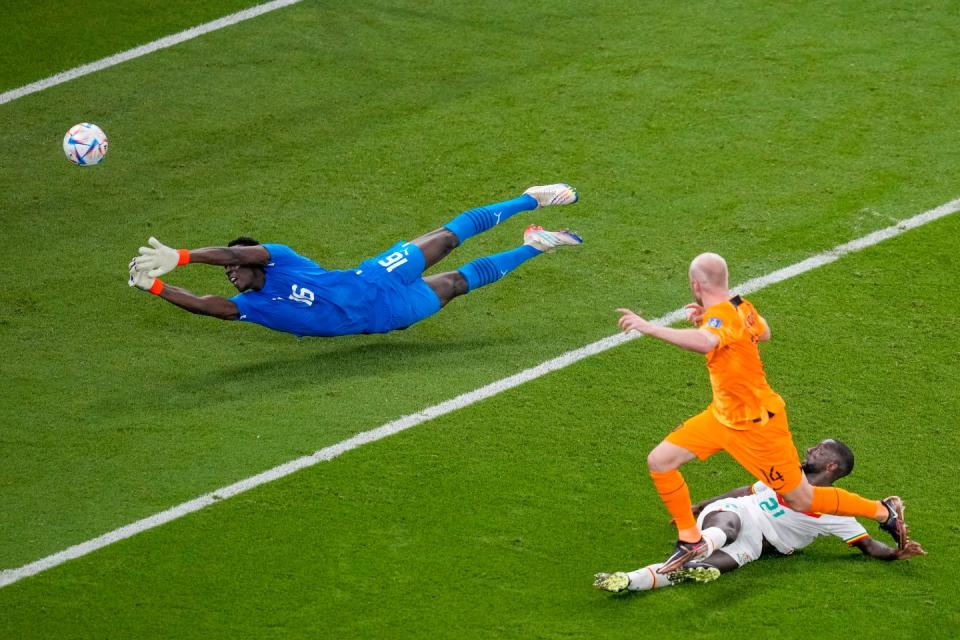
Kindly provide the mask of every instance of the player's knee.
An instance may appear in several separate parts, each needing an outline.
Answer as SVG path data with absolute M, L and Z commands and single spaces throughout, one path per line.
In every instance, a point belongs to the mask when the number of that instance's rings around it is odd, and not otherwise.
M 671 459 L 656 448 L 650 452 L 647 458 L 647 466 L 650 471 L 662 473 L 677 468 L 677 466 L 672 464 Z
M 735 542 L 741 530 L 741 522 L 739 517 L 735 514 L 728 512 L 715 511 L 707 515 L 703 523 L 703 528 L 714 527 L 721 529 L 727 538 L 727 543 Z
M 438 235 L 441 246 L 441 250 L 444 254 L 447 254 L 461 244 L 459 238 L 451 231 L 445 228 L 438 229 Z
M 458 296 L 466 294 L 469 290 L 469 286 L 463 275 L 458 272 L 450 272 L 425 278 L 425 282 L 434 292 L 440 300 L 441 306 L 445 306 L 449 301 Z
M 442 275 L 444 285 L 448 293 L 446 297 L 446 301 L 465 294 L 469 292 L 469 286 L 463 275 L 459 272 L 450 272 L 452 273 Z
M 672 444 L 664 440 L 654 448 L 647 457 L 647 464 L 650 471 L 659 473 L 670 471 L 677 469 L 694 456 L 693 454 L 681 447 Z
M 452 285 L 455 296 L 463 295 L 469 292 L 469 286 L 465 277 L 459 272 L 454 272 L 452 276 Z
M 736 541 L 740 532 L 740 524 L 739 519 L 736 519 L 736 523 L 726 523 L 721 529 L 727 537 L 727 543 L 731 543 Z

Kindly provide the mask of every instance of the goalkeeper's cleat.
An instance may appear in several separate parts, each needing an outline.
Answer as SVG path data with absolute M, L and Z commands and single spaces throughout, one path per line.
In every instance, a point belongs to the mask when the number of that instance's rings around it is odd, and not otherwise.
M 584 240 L 570 230 L 548 231 L 541 226 L 531 225 L 524 231 L 524 244 L 531 246 L 542 252 L 549 252 L 560 246 L 574 246 L 582 244 Z
M 616 572 L 614 573 L 599 573 L 595 574 L 594 587 L 602 590 L 614 593 L 622 592 L 628 588 L 630 581 L 629 576 L 623 572 Z
M 880 501 L 887 509 L 889 514 L 887 520 L 880 524 L 880 528 L 889 533 L 896 543 L 899 550 L 903 550 L 909 541 L 908 527 L 904 519 L 904 505 L 902 499 L 896 496 L 892 496 Z
M 669 574 L 674 572 L 681 568 L 685 563 L 702 559 L 708 556 L 714 551 L 712 542 L 702 537 L 698 542 L 686 542 L 681 540 L 677 542 L 674 552 L 656 572 L 660 574 Z
M 674 585 L 686 582 L 704 583 L 711 582 L 720 577 L 721 573 L 717 568 L 705 564 L 689 563 L 681 568 L 671 573 L 667 574 L 667 579 Z
M 558 183 L 556 184 L 529 187 L 523 194 L 533 196 L 537 200 L 538 208 L 559 205 L 566 205 L 576 203 L 579 198 L 577 190 L 566 183 Z

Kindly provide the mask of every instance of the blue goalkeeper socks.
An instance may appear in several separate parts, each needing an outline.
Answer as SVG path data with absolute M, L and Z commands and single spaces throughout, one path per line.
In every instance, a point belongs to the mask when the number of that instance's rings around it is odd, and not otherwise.
M 500 279 L 515 269 L 524 262 L 541 254 L 540 250 L 528 245 L 523 245 L 514 249 L 493 255 L 479 258 L 465 265 L 458 270 L 464 277 L 468 285 L 468 291 L 490 284 Z
M 523 195 L 517 198 L 502 202 L 483 206 L 463 212 L 444 226 L 448 230 L 455 234 L 461 243 L 468 239 L 489 229 L 506 220 L 519 212 L 536 209 L 538 205 L 537 199 L 529 195 Z

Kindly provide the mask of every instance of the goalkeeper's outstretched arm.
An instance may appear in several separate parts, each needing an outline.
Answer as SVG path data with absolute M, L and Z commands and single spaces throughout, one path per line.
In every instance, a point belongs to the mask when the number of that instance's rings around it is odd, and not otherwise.
M 214 295 L 198 296 L 187 290 L 182 288 L 165 284 L 158 296 L 175 305 L 192 313 L 215 317 L 225 320 L 235 320 L 240 315 L 237 306 L 229 299 Z
M 220 318 L 226 320 L 236 320 L 239 316 L 239 311 L 234 302 L 224 297 L 212 295 L 198 296 L 183 288 L 167 285 L 161 281 L 149 276 L 146 272 L 137 270 L 132 261 L 129 270 L 128 285 L 151 293 L 175 305 L 192 313 Z
M 189 250 L 189 262 L 223 266 L 236 265 L 249 265 L 262 266 L 268 264 L 270 260 L 270 253 L 262 246 L 236 246 L 232 247 L 211 247 Z
M 161 243 L 153 236 L 148 240 L 149 247 L 141 247 L 139 251 L 140 255 L 134 259 L 131 266 L 138 271 L 147 273 L 153 279 L 170 272 L 178 266 L 193 262 L 220 266 L 239 265 L 251 265 L 262 266 L 268 264 L 270 260 L 269 252 L 262 246 L 209 247 L 191 250 L 183 249 L 174 249 Z

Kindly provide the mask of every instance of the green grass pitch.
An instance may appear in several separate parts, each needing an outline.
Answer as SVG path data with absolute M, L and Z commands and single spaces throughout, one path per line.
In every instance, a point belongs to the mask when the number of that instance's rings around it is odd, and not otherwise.
M 656 317 L 687 303 L 685 265 L 700 250 L 724 253 L 740 283 L 959 197 L 960 18 L 951 2 L 348 2 L 307 1 L 0 106 L 0 224 L 5 254 L 0 266 L 0 568 L 15 568 L 245 477 L 468 391 L 615 332 L 615 307 L 627 305 Z M 857 638 L 952 638 L 960 633 L 956 556 L 959 510 L 951 488 L 957 473 L 960 355 L 955 318 L 960 216 L 952 216 L 750 296 L 772 324 L 775 339 L 763 349 L 770 381 L 786 398 L 798 447 L 832 436 L 848 442 L 857 456 L 856 470 L 841 486 L 875 497 L 902 494 L 913 533 L 931 555 L 905 563 L 870 562 L 838 541 L 822 540 L 793 557 L 761 560 L 712 584 L 614 598 L 590 588 L 593 572 L 641 567 L 668 554 L 674 534 L 645 470 L 645 455 L 673 426 L 709 401 L 702 359 L 644 338 L 0 590 L 0 638 L 206 637 L 480 638 L 799 637 L 844 631 Z M 194 317 L 126 286 L 126 263 L 150 234 L 174 246 L 218 245 L 241 233 L 288 244 L 330 268 L 347 268 L 393 244 L 438 226 L 466 207 L 516 195 L 528 185 L 564 180 L 581 189 L 579 205 L 524 214 L 458 248 L 437 272 L 517 244 L 526 223 L 576 229 L 585 246 L 535 260 L 499 283 L 454 302 L 433 319 L 393 335 L 301 340 L 255 327 Z M 250 6 L 251 1 L 68 3 L 37 0 L 0 14 L 0 92 Z M 64 160 L 59 142 L 69 126 L 83 120 L 101 124 L 112 144 L 103 166 L 81 169 Z M 728 457 L 684 468 L 696 500 L 750 481 Z M 227 294 L 231 286 L 217 269 L 189 266 L 166 279 L 199 292 Z

